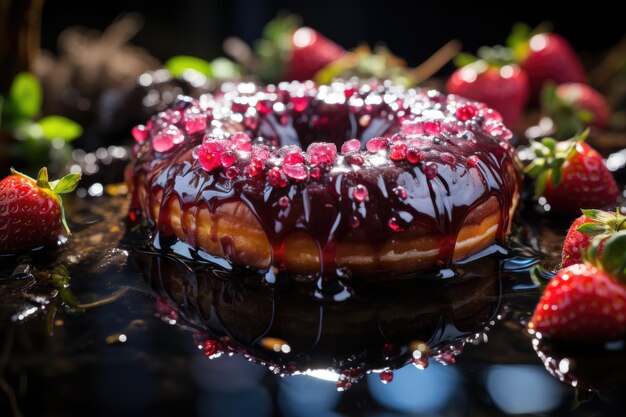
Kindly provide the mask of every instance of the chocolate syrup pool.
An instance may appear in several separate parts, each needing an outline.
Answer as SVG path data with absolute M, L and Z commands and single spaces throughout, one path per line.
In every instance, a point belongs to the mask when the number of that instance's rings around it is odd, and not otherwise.
M 549 270 L 558 262 L 558 248 L 567 224 L 543 219 L 530 209 L 515 223 L 518 230 L 507 243 L 514 249 L 508 255 L 496 254 L 460 267 L 456 278 L 434 281 L 410 280 L 378 286 L 364 283 L 354 289 L 354 294 L 343 302 L 316 298 L 309 282 L 272 286 L 249 274 L 237 274 L 205 264 L 166 257 L 139 249 L 135 242 L 143 239 L 145 230 L 126 229 L 127 199 L 106 196 L 69 201 L 68 213 L 74 235 L 56 254 L 38 253 L 30 257 L 2 259 L 0 280 L 0 365 L 3 389 L 0 395 L 0 415 L 49 416 L 294 416 L 484 415 L 619 415 L 623 412 L 625 357 L 621 344 L 582 348 L 555 346 L 530 338 L 524 329 L 545 280 L 540 273 L 531 277 L 530 266 L 538 261 Z M 61 265 L 67 269 L 70 285 L 65 287 L 45 278 L 47 271 L 62 272 Z

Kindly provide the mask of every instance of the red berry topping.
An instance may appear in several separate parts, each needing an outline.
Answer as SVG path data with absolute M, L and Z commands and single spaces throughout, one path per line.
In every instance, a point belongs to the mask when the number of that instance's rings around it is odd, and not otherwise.
M 152 145 L 155 151 L 160 152 L 166 152 L 172 149 L 176 145 L 184 141 L 185 137 L 183 133 L 176 126 L 170 125 L 164 129 L 154 135 L 152 141 Z
M 274 167 L 269 170 L 267 174 L 268 181 L 273 187 L 278 188 L 282 188 L 286 187 L 288 183 L 287 179 L 283 173 L 278 167 Z
M 398 143 L 393 143 L 390 148 L 389 154 L 389 158 L 396 161 L 403 160 L 406 158 L 407 154 L 407 146 L 406 144 L 401 142 L 396 142 Z
M 330 165 L 333 163 L 337 153 L 337 149 L 335 144 L 329 143 L 314 143 L 308 146 L 307 153 L 308 153 L 311 165 L 316 166 L 314 165 L 325 164 Z
M 133 126 L 131 133 L 136 142 L 142 142 L 146 140 L 148 136 L 149 132 L 145 126 L 143 125 L 138 125 L 134 127 Z
M 360 202 L 361 202 L 365 201 L 368 195 L 368 191 L 366 187 L 360 184 L 356 186 L 355 186 L 353 190 L 352 195 L 355 201 Z
M 341 148 L 341 152 L 345 154 L 348 153 L 359 151 L 361 143 L 358 139 L 350 139 L 342 144 Z
M 227 141 L 216 139 L 207 139 L 200 145 L 197 156 L 198 156 L 198 160 L 203 168 L 208 171 L 211 171 L 221 166 L 221 158 L 226 149 Z
M 455 113 L 457 118 L 461 121 L 467 121 L 473 118 L 478 114 L 478 110 L 475 106 L 471 104 L 467 104 L 458 108 Z
M 297 163 L 295 164 L 283 164 L 283 172 L 289 177 L 296 180 L 301 181 L 308 179 L 308 173 L 303 163 Z
M 389 143 L 389 138 L 377 137 L 369 140 L 366 144 L 366 148 L 368 152 L 375 153 L 386 149 Z

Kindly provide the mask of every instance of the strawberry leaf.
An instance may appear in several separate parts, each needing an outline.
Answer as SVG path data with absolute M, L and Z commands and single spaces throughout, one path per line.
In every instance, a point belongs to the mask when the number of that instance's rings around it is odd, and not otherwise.
M 23 72 L 16 75 L 10 87 L 8 95 L 7 110 L 10 110 L 16 118 L 32 119 L 40 112 L 43 94 L 40 82 L 33 74 Z
M 166 69 L 171 73 L 173 77 L 178 78 L 182 77 L 184 72 L 190 70 L 195 71 L 204 75 L 209 78 L 213 77 L 212 65 L 207 61 L 193 56 L 179 55 L 170 58 L 165 62 L 164 67 Z
M 595 237 L 606 234 L 610 231 L 607 225 L 601 223 L 589 222 L 579 226 L 576 230 L 586 235 Z
M 626 231 L 619 231 L 607 239 L 606 240 L 600 258 L 600 263 L 603 270 L 623 282 L 626 281 Z
M 52 191 L 56 194 L 62 194 L 72 192 L 76 187 L 81 178 L 81 173 L 73 173 L 67 175 L 51 184 Z
M 47 167 L 44 167 L 40 169 L 40 170 L 37 177 L 36 183 L 39 188 L 48 189 L 50 189 Z
M 581 209 L 582 214 L 591 219 L 600 222 L 605 223 L 615 219 L 617 214 L 607 212 L 603 210 L 589 209 Z
M 458 54 L 457 55 L 453 61 L 456 67 L 461 68 L 474 63 L 480 60 L 478 57 L 472 54 L 462 52 Z
M 43 137 L 49 140 L 61 139 L 67 142 L 71 141 L 81 136 L 83 132 L 83 130 L 81 126 L 75 122 L 62 116 L 52 115 L 43 118 L 37 122 L 41 128 L 43 133 Z

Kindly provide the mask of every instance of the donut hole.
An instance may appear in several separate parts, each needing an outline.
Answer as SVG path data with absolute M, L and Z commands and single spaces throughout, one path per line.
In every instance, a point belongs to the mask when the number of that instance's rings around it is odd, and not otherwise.
M 273 146 L 299 145 L 303 150 L 313 143 L 322 142 L 334 143 L 339 149 L 346 140 L 357 139 L 361 142 L 361 148 L 365 149 L 365 143 L 372 138 L 382 136 L 390 136 L 400 131 L 400 123 L 388 105 L 383 103 L 355 108 L 345 103 L 333 104 L 315 99 L 302 111 L 288 107 L 281 113 L 275 111 L 258 117 L 257 129 L 248 129 L 248 134 L 252 137 L 261 137 L 266 144 Z

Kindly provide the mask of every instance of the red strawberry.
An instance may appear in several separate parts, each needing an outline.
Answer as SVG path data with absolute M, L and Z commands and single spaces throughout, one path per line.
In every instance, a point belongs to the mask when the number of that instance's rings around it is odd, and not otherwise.
M 601 129 L 605 128 L 610 118 L 610 108 L 604 96 L 596 90 L 586 84 L 578 83 L 565 83 L 557 86 L 556 91 L 556 95 L 564 104 L 569 106 L 574 110 L 576 110 L 581 121 L 591 126 L 595 126 Z
M 316 73 L 329 64 L 343 56 L 346 52 L 345 50 L 313 29 L 306 27 L 300 27 L 291 35 L 291 56 L 287 63 L 286 71 L 284 79 L 289 81 L 294 80 L 302 81 L 312 79 Z
M 547 286 L 528 325 L 530 330 L 538 332 L 545 336 L 557 339 L 596 343 L 613 340 L 626 336 L 626 287 L 624 283 L 626 271 L 626 231 L 621 231 L 604 240 L 602 254 L 598 258 L 598 250 L 602 239 L 594 239 L 587 253 L 585 263 L 572 265 L 560 271 Z
M 66 223 L 60 194 L 67 193 L 74 190 L 80 178 L 80 174 L 70 174 L 57 181 L 48 182 L 48 175 L 46 167 L 40 170 L 36 181 L 12 169 L 12 174 L 0 181 L 0 253 L 14 253 L 38 247 L 56 242 L 59 234 L 64 230 L 69 236 L 70 232 Z
M 540 300 L 528 325 L 529 329 L 533 330 L 551 338 L 584 342 L 602 342 L 616 339 L 626 334 L 626 287 L 604 272 L 589 264 L 576 264 L 560 271 L 551 281 L 546 288 Z
M 551 82 L 547 82 L 543 89 L 541 99 L 543 112 L 553 120 L 555 127 L 555 137 L 560 138 L 568 138 L 589 125 L 600 129 L 605 129 L 610 117 L 610 108 L 604 97 L 597 91 L 588 85 L 577 83 L 565 83 L 557 86 Z
M 514 64 L 501 66 L 490 64 L 483 60 L 478 60 L 456 70 L 447 81 L 446 88 L 448 92 L 485 103 L 499 112 L 508 126 L 515 127 L 521 119 L 528 97 L 528 80 L 524 71 Z
M 579 207 L 603 207 L 614 204 L 617 198 L 619 190 L 614 178 L 607 168 L 601 155 L 584 141 L 588 135 L 587 130 L 572 140 L 562 142 L 558 142 L 552 138 L 545 138 L 540 142 L 533 142 L 531 146 L 536 156 L 535 160 L 526 167 L 526 173 L 536 179 L 535 194 L 536 198 L 544 196 L 553 213 L 571 214 L 575 213 Z
M 562 262 L 561 267 L 564 268 L 582 262 L 582 255 L 589 247 L 592 238 L 597 237 L 606 238 L 618 231 L 626 229 L 626 216 L 620 214 L 618 210 L 611 212 L 599 210 L 582 210 L 583 214 L 573 222 L 568 231 L 564 243 L 562 253 Z
M 582 64 L 569 42 L 560 35 L 553 33 L 540 33 L 532 32 L 528 26 L 519 25 L 513 28 L 513 32 L 509 38 L 507 44 L 514 52 L 517 61 L 528 74 L 532 94 L 536 97 L 541 90 L 545 82 L 550 80 L 558 84 L 569 82 L 586 82 L 587 78 Z

